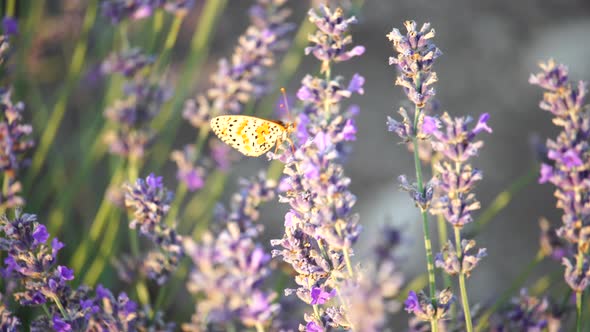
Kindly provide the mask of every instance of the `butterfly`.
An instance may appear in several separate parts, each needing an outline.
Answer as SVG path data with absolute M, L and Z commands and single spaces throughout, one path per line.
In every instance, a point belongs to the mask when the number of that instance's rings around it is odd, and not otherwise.
M 275 153 L 284 140 L 289 142 L 293 149 L 293 143 L 289 136 L 295 129 L 295 123 L 289 123 L 286 124 L 280 121 L 273 121 L 251 116 L 241 115 L 222 115 L 210 119 L 210 126 L 214 133 L 225 143 L 247 156 L 256 157 L 268 152 L 275 145 Z

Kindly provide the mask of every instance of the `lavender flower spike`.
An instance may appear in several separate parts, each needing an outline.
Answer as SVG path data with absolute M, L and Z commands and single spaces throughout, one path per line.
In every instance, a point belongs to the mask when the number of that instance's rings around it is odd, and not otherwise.
M 159 284 L 163 284 L 171 272 L 175 270 L 184 254 L 181 242 L 181 236 L 177 234 L 175 228 L 165 224 L 165 216 L 170 206 L 173 194 L 163 186 L 162 177 L 158 177 L 151 173 L 146 179 L 137 179 L 135 185 L 125 184 L 125 205 L 128 209 L 132 209 L 135 217 L 130 224 L 130 228 L 134 229 L 139 226 L 140 233 L 148 238 L 158 246 L 158 250 L 152 251 L 147 254 L 143 261 L 143 267 L 148 278 L 156 280 Z
M 241 113 L 247 103 L 268 93 L 268 70 L 275 64 L 277 54 L 285 50 L 288 44 L 285 40 L 287 33 L 293 29 L 294 25 L 285 22 L 290 15 L 290 10 L 283 7 L 286 0 L 257 0 L 257 2 L 250 10 L 251 25 L 240 38 L 231 58 L 219 60 L 217 71 L 211 77 L 212 86 L 207 92 L 187 101 L 183 115 L 194 127 L 200 128 L 209 123 L 209 119 L 225 112 L 236 114 Z
M 354 22 L 354 18 L 345 18 L 341 9 L 332 10 L 324 6 L 317 12 L 310 9 L 309 18 L 317 27 L 317 31 L 309 37 L 310 45 L 307 51 L 322 62 L 323 77 L 305 76 L 296 97 L 303 102 L 303 109 L 298 117 L 303 119 L 298 128 L 298 146 L 294 154 L 287 151 L 280 155 L 270 154 L 271 158 L 278 159 L 285 163 L 281 188 L 286 193 L 279 200 L 289 204 L 290 210 L 285 216 L 285 233 L 281 239 L 272 240 L 271 244 L 277 248 L 272 253 L 274 257 L 281 256 L 283 261 L 291 265 L 297 274 L 295 278 L 296 289 L 286 289 L 286 294 L 296 294 L 299 299 L 313 307 L 313 313 L 304 314 L 305 323 L 300 325 L 300 330 L 315 331 L 326 331 L 335 328 L 349 329 L 354 318 L 335 295 L 335 290 L 341 283 L 346 282 L 350 297 L 355 297 L 360 287 L 360 280 L 353 278 L 355 272 L 349 259 L 353 254 L 353 247 L 359 236 L 358 216 L 352 210 L 357 198 L 348 189 L 351 180 L 343 174 L 343 168 L 339 163 L 344 154 L 346 142 L 354 138 L 355 127 L 352 118 L 357 111 L 342 111 L 340 104 L 342 100 L 351 96 L 353 92 L 362 93 L 364 80 L 360 75 L 354 75 L 350 83 L 345 83 L 342 77 L 331 77 L 329 63 L 344 61 L 363 52 L 364 48 L 358 46 L 346 51 L 352 40 L 348 32 L 349 25 Z
M 255 224 L 259 217 L 259 207 L 263 203 L 274 199 L 276 184 L 262 175 L 248 181 L 242 180 L 240 184 L 240 191 L 233 196 L 230 211 L 221 211 L 218 215 L 218 221 L 227 224 L 217 235 L 207 231 L 199 242 L 187 239 L 184 244 L 188 255 L 192 258 L 195 268 L 190 274 L 187 288 L 193 295 L 206 295 L 197 302 L 196 311 L 190 323 L 182 327 L 188 331 L 205 329 L 209 326 L 223 328 L 232 322 L 238 322 L 247 327 L 262 327 L 267 325 L 278 312 L 279 306 L 274 302 L 276 294 L 262 288 L 264 281 L 270 273 L 270 256 L 256 240 L 263 226 Z
M 547 140 L 547 157 L 554 163 L 542 165 L 540 182 L 551 182 L 556 188 L 557 207 L 563 210 L 562 224 L 556 233 L 559 237 L 568 242 L 574 247 L 573 257 L 563 257 L 563 263 L 566 267 L 565 272 L 565 280 L 580 298 L 582 292 L 587 288 L 590 282 L 590 276 L 588 260 L 588 253 L 590 249 L 590 195 L 586 194 L 590 191 L 590 109 L 584 105 L 587 92 L 587 83 L 582 81 L 574 85 L 569 80 L 567 68 L 563 65 L 551 60 L 540 64 L 542 71 L 530 77 L 529 82 L 546 90 L 540 103 L 540 107 L 554 115 L 553 123 L 562 129 L 557 138 Z

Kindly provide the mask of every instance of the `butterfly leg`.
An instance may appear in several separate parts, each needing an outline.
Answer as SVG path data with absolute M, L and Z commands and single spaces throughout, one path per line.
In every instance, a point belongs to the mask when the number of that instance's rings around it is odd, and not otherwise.
M 287 142 L 290 144 L 291 149 L 293 156 L 295 153 L 295 149 L 293 141 L 288 137 L 286 137 Z
M 281 139 L 277 139 L 277 142 L 276 142 L 274 154 L 277 154 L 279 146 L 282 144 L 282 140 Z

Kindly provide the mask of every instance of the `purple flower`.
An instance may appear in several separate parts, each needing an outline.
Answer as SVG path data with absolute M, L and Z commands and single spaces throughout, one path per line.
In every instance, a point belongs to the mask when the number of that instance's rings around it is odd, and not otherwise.
M 132 78 L 136 76 L 138 72 L 154 63 L 156 57 L 146 55 L 142 53 L 141 49 L 137 48 L 131 48 L 121 53 L 113 53 L 105 60 L 103 62 L 100 69 L 102 74 L 111 74 L 118 73 L 123 75 L 127 78 Z
M 261 225 L 255 224 L 259 217 L 260 205 L 275 198 L 275 183 L 261 174 L 256 178 L 240 181 L 240 190 L 232 196 L 229 212 L 219 213 L 218 223 L 224 225 L 220 232 L 214 233 L 207 231 L 198 243 L 187 239 L 184 244 L 186 251 L 193 261 L 194 267 L 190 274 L 187 287 L 192 294 L 203 297 L 197 304 L 196 311 L 191 323 L 184 327 L 192 331 L 198 329 L 208 322 L 221 325 L 234 319 L 249 327 L 269 323 L 279 310 L 279 306 L 273 303 L 276 293 L 263 289 L 263 282 L 270 273 L 270 257 L 256 240 L 262 229 Z
M 204 168 L 194 165 L 196 161 L 196 150 L 194 145 L 186 145 L 182 151 L 173 151 L 170 158 L 175 161 L 178 168 L 177 175 L 177 179 L 186 185 L 190 192 L 203 188 L 205 181 L 204 177 L 206 172 Z
M 259 98 L 268 92 L 268 71 L 275 64 L 277 54 L 285 50 L 288 45 L 285 37 L 294 27 L 291 23 L 285 23 L 291 12 L 283 7 L 284 0 L 259 0 L 250 10 L 251 25 L 239 39 L 233 55 L 229 58 L 221 59 L 218 63 L 218 68 L 211 78 L 212 87 L 204 94 L 200 95 L 193 101 L 188 102 L 182 116 L 194 126 L 199 128 L 208 124 L 209 119 L 226 112 L 240 114 L 248 103 Z
M 473 221 L 472 212 L 480 208 L 480 204 L 472 192 L 476 182 L 482 179 L 482 173 L 478 170 L 473 168 L 467 161 L 476 154 L 483 145 L 483 141 L 474 141 L 477 133 L 482 131 L 476 128 L 489 128 L 484 125 L 488 117 L 482 116 L 474 129 L 470 130 L 467 127 L 471 119 L 461 117 L 453 119 L 446 113 L 441 118 L 443 126 L 432 133 L 433 139 L 432 145 L 434 149 L 442 154 L 444 158 L 434 166 L 439 176 L 437 183 L 441 192 L 437 199 L 432 206 L 430 212 L 436 215 L 443 215 L 447 221 L 457 228 Z
M 171 96 L 171 90 L 162 83 L 151 83 L 147 77 L 138 77 L 132 81 L 128 81 L 124 88 L 124 96 L 105 110 L 104 115 L 109 121 L 113 123 L 113 128 L 107 131 L 104 135 L 104 141 L 109 147 L 110 152 L 117 155 L 125 157 L 141 158 L 145 155 L 146 151 L 151 145 L 155 134 L 151 126 L 153 118 L 159 114 L 161 107 Z
M 42 244 L 46 242 L 49 237 L 49 234 L 45 226 L 41 224 L 38 224 L 38 225 L 34 230 L 32 235 L 37 244 Z
M 450 240 L 443 248 L 441 253 L 436 254 L 435 263 L 436 267 L 442 268 L 446 273 L 451 275 L 464 274 L 469 277 L 471 272 L 477 265 L 481 259 L 487 255 L 486 248 L 480 248 L 476 254 L 471 254 L 470 252 L 475 246 L 475 240 L 462 240 L 461 245 L 462 249 L 461 256 L 458 256 L 454 246 Z
M 72 329 L 71 325 L 67 323 L 58 315 L 54 315 L 52 319 L 53 327 L 53 329 L 57 332 L 67 332 L 72 331 Z
M 547 298 L 539 298 L 528 295 L 526 289 L 522 289 L 519 296 L 512 299 L 507 309 L 502 311 L 498 318 L 499 322 L 494 325 L 493 331 L 542 331 L 548 328 L 551 331 L 557 331 L 561 330 L 561 317 L 552 311 L 552 306 Z
M 363 86 L 365 82 L 365 78 L 357 73 L 355 73 L 352 78 L 348 86 L 347 90 L 351 92 L 351 93 L 356 92 L 354 93 L 364 94 L 364 91 Z
M 353 92 L 362 93 L 364 78 L 357 74 L 347 84 L 342 76 L 329 77 L 306 75 L 303 79 L 297 95 L 302 104 L 299 116 L 302 120 L 298 125 L 295 153 L 286 152 L 272 157 L 286 163 L 283 172 L 285 177 L 281 182 L 281 188 L 288 189 L 281 201 L 288 203 L 290 208 L 285 217 L 285 232 L 282 238 L 270 241 L 275 248 L 272 253 L 274 257 L 281 256 L 282 260 L 292 266 L 296 273 L 297 289 L 286 289 L 285 294 L 296 294 L 299 299 L 315 307 L 314 314 L 303 315 L 307 325 L 299 327 L 311 331 L 323 331 L 327 329 L 350 329 L 344 306 L 329 305 L 337 280 L 345 282 L 352 278 L 352 267 L 347 258 L 353 254 L 353 246 L 357 240 L 360 232 L 357 215 L 352 211 L 357 198 L 349 191 L 350 178 L 345 177 L 341 163 L 349 149 L 345 142 L 354 139 L 356 132 L 353 117 L 359 112 L 343 110 L 340 102 L 351 97 Z M 332 10 L 323 5 L 319 11 L 309 10 L 309 18 L 317 27 L 316 32 L 309 36 L 310 46 L 306 48 L 306 54 L 313 54 L 322 64 L 321 72 L 328 72 L 332 63 L 345 61 L 364 52 L 363 46 L 351 47 L 352 39 L 348 33 L 349 25 L 357 21 L 354 17 L 346 18 L 342 9 Z M 349 287 L 351 298 L 355 293 L 355 279 Z
M 311 321 L 306 324 L 305 329 L 306 332 L 324 332 L 324 328 L 323 328 L 315 322 Z
M 148 278 L 155 280 L 160 284 L 164 283 L 167 279 L 171 272 L 175 270 L 184 254 L 181 244 L 182 239 L 176 232 L 175 228 L 167 225 L 164 220 L 172 200 L 172 193 L 163 186 L 163 178 L 150 174 L 145 180 L 141 179 L 137 179 L 135 185 L 126 184 L 124 188 L 125 190 L 125 206 L 129 209 L 134 210 L 134 217 L 129 226 L 133 229 L 140 225 L 140 233 L 150 239 L 158 248 L 155 250 L 148 252 L 143 261 L 143 269 Z
M 396 80 L 395 84 L 403 87 L 405 92 L 408 97 L 417 107 L 422 108 L 430 101 L 435 94 L 435 90 L 432 86 L 437 80 L 437 75 L 431 69 L 435 59 L 439 57 L 442 53 L 431 40 L 435 35 L 434 29 L 431 29 L 429 23 L 423 24 L 420 30 L 417 30 L 417 24 L 413 21 L 406 21 L 404 24 L 407 31 L 407 35 L 402 35 L 398 29 L 393 29 L 387 36 L 398 53 L 397 57 L 390 57 L 389 64 L 397 66 L 400 73 Z
M 436 118 L 428 116 L 425 116 L 423 120 L 421 128 L 421 132 L 427 135 L 431 135 L 432 134 L 438 130 L 439 123 Z
M 313 34 L 308 37 L 310 44 L 305 50 L 305 54 L 313 54 L 318 60 L 322 61 L 322 72 L 324 72 L 331 61 L 338 62 L 346 61 L 356 56 L 362 55 L 366 49 L 362 46 L 355 46 L 351 49 L 348 49 L 353 40 L 349 37 L 345 39 L 345 34 L 349 29 L 351 24 L 358 22 L 355 17 L 345 18 L 343 10 L 340 7 L 332 11 L 329 7 L 322 5 L 317 13 L 315 9 L 310 9 L 308 13 L 309 20 L 317 26 L 318 30 Z
M 433 299 L 428 298 L 422 291 L 417 295 L 414 291 L 410 291 L 406 300 L 404 303 L 406 311 L 422 321 L 440 320 L 444 320 L 451 306 L 455 300 L 455 298 L 450 290 L 447 289 L 437 293 L 435 298 Z
M 353 119 L 347 119 L 342 132 L 344 140 L 347 141 L 352 141 L 356 139 L 356 136 L 357 130 Z
M 412 313 L 413 313 L 418 310 L 421 310 L 419 300 L 417 295 L 414 291 L 410 291 L 406 300 L 404 303 L 404 308 L 407 312 Z
M 314 305 L 318 304 L 320 305 L 325 303 L 335 296 L 336 292 L 335 288 L 329 292 L 326 291 L 321 288 L 317 287 L 313 287 L 310 294 L 312 300 L 311 300 L 310 304 Z
M 2 21 L 2 25 L 4 34 L 9 36 L 16 35 L 17 35 L 19 31 L 18 22 L 14 17 L 4 17 Z
M 68 281 L 73 280 L 74 278 L 74 274 L 73 270 L 61 265 L 56 268 L 61 279 Z
M 564 277 L 569 286 L 580 295 L 588 285 L 588 264 L 585 257 L 590 245 L 590 223 L 590 195 L 579 194 L 590 192 L 590 180 L 589 175 L 590 163 L 587 157 L 590 153 L 590 109 L 584 106 L 587 89 L 587 83 L 580 81 L 575 88 L 569 81 L 567 69 L 564 65 L 556 64 L 553 60 L 540 64 L 542 71 L 530 77 L 529 82 L 546 89 L 539 107 L 550 112 L 554 115 L 553 123 L 557 125 L 561 130 L 556 139 L 548 139 L 547 144 L 547 157 L 555 163 L 550 166 L 542 163 L 539 183 L 550 182 L 556 186 L 555 195 L 557 199 L 557 206 L 563 210 L 562 225 L 556 232 L 557 236 L 573 245 L 573 250 L 567 253 L 574 258 L 575 264 L 570 257 L 563 257 L 563 263 L 566 267 Z

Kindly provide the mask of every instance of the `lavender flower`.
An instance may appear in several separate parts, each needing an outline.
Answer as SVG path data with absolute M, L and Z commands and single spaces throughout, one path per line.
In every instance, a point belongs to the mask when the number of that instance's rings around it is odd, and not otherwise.
M 287 33 L 293 29 L 293 25 L 284 22 L 291 12 L 282 7 L 286 0 L 259 0 L 250 10 L 251 25 L 240 38 L 231 58 L 219 60 L 217 72 L 211 77 L 212 87 L 203 95 L 198 95 L 195 100 L 188 100 L 183 115 L 193 126 L 198 128 L 208 124 L 208 120 L 223 112 L 237 114 L 243 111 L 245 105 L 267 93 L 267 71 L 276 62 L 276 54 L 284 50 L 288 44 L 284 41 Z
M 587 89 L 587 83 L 580 81 L 575 89 L 569 81 L 567 68 L 563 65 L 557 64 L 552 60 L 540 64 L 542 71 L 530 77 L 529 82 L 546 90 L 540 104 L 541 108 L 550 112 L 555 116 L 552 122 L 562 129 L 556 139 L 547 141 L 547 157 L 552 161 L 554 165 L 542 164 L 540 182 L 550 182 L 556 186 L 557 207 L 563 209 L 562 225 L 557 231 L 557 235 L 574 246 L 574 263 L 568 258 L 563 257 L 563 263 L 566 267 L 565 278 L 567 283 L 579 294 L 587 287 L 590 277 L 588 273 L 588 251 L 590 247 L 590 195 L 586 194 L 590 191 L 590 163 L 588 162 L 590 153 L 590 110 L 584 106 Z
M 194 145 L 186 145 L 183 151 L 173 151 L 170 158 L 175 161 L 178 169 L 177 174 L 177 179 L 181 182 L 185 184 L 189 191 L 196 191 L 204 186 L 206 171 L 204 167 L 193 165 L 196 161 L 196 149 Z
M 298 135 L 300 145 L 293 154 L 269 155 L 286 163 L 283 173 L 287 177 L 281 181 L 281 189 L 286 191 L 280 201 L 289 203 L 291 209 L 285 216 L 285 235 L 280 239 L 271 241 L 272 245 L 281 248 L 273 250 L 273 256 L 281 256 L 283 260 L 291 265 L 297 274 L 295 281 L 299 287 L 295 289 L 286 289 L 286 295 L 294 293 L 304 302 L 314 307 L 314 314 L 305 314 L 305 323 L 299 330 L 322 331 L 332 328 L 349 328 L 351 323 L 344 303 L 336 305 L 332 299 L 335 289 L 346 280 L 350 280 L 354 273 L 350 260 L 353 253 L 352 247 L 359 236 L 358 216 L 351 211 L 356 199 L 348 189 L 350 179 L 344 176 L 342 168 L 338 161 L 343 155 L 343 144 L 354 137 L 355 128 L 352 119 L 356 111 L 342 112 L 339 103 L 354 92 L 361 93 L 364 79 L 356 74 L 345 89 L 342 77 L 330 78 L 330 63 L 345 60 L 354 54 L 361 55 L 363 47 L 353 48 L 354 52 L 347 55 L 340 54 L 352 41 L 346 30 L 356 20 L 344 18 L 340 8 L 333 11 L 323 6 L 318 14 L 312 10 L 309 14 L 310 20 L 317 25 L 318 31 L 309 37 L 311 45 L 307 52 L 312 53 L 322 62 L 322 69 L 327 74 L 325 78 L 306 76 L 297 95 L 304 104 L 302 114 L 306 121 L 299 124 Z M 351 297 L 360 286 L 348 285 Z M 330 47 L 339 48 L 329 52 Z
M 164 223 L 165 216 L 170 206 L 172 199 L 172 193 L 163 187 L 162 177 L 157 177 L 151 173 L 145 180 L 141 179 L 137 179 L 135 185 L 125 184 L 125 206 L 129 209 L 134 209 L 134 218 L 130 224 L 130 228 L 134 229 L 139 225 L 140 233 L 148 238 L 158 246 L 158 250 L 152 251 L 147 254 L 143 261 L 143 268 L 148 278 L 156 280 L 159 284 L 163 284 L 171 272 L 175 270 L 184 254 L 181 244 L 182 239 L 176 232 L 175 228 L 169 226 Z
M 539 298 L 528 295 L 526 289 L 522 289 L 520 293 L 519 297 L 513 298 L 509 308 L 503 312 L 501 317 L 495 319 L 500 321 L 492 327 L 491 332 L 498 332 L 518 330 L 518 331 L 535 332 L 545 331 L 552 332 L 561 331 L 561 320 L 559 316 L 555 314 L 547 298 Z
M 471 212 L 480 208 L 480 204 L 472 192 L 475 183 L 482 179 L 482 173 L 467 163 L 468 159 L 476 155 L 478 151 L 483 145 L 483 141 L 474 141 L 477 134 L 482 131 L 492 132 L 486 123 L 488 118 L 487 114 L 482 115 L 475 127 L 469 131 L 466 126 L 471 122 L 471 118 L 458 118 L 452 119 L 446 112 L 441 118 L 446 130 L 437 129 L 430 133 L 435 139 L 432 143 L 434 149 L 442 154 L 444 159 L 434 166 L 440 177 L 437 183 L 441 192 L 429 211 L 433 214 L 442 214 L 449 223 L 456 227 L 461 228 L 473 220 Z
M 353 57 L 362 55 L 366 49 L 362 46 L 355 46 L 351 49 L 347 50 L 348 46 L 352 43 L 352 37 L 344 34 L 349 30 L 350 25 L 357 22 L 355 17 L 344 18 L 343 10 L 340 7 L 333 11 L 325 5 L 321 5 L 318 13 L 312 8 L 308 13 L 309 19 L 318 29 L 315 33 L 309 36 L 310 46 L 306 47 L 305 54 L 313 54 L 318 60 L 322 61 L 322 72 L 326 72 L 329 68 L 330 62 L 340 62 L 349 60 Z
M 219 213 L 220 221 L 225 223 L 225 227 L 217 235 L 207 231 L 198 243 L 191 240 L 185 240 L 186 251 L 192 259 L 195 267 L 191 273 L 187 286 L 190 292 L 196 295 L 207 295 L 199 301 L 191 323 L 184 326 L 184 330 L 199 330 L 209 325 L 218 326 L 234 321 L 240 321 L 245 327 L 266 326 L 276 314 L 279 308 L 274 302 L 276 294 L 263 289 L 262 284 L 270 272 L 269 265 L 270 257 L 256 240 L 261 230 L 261 225 L 255 224 L 259 217 L 258 209 L 261 204 L 274 198 L 275 182 L 267 180 L 262 174 L 250 181 L 242 180 L 240 184 L 241 190 L 233 196 L 229 212 Z
M 541 231 L 540 240 L 540 247 L 542 252 L 544 256 L 547 256 L 553 259 L 561 262 L 564 257 L 571 256 L 573 252 L 573 248 L 572 248 L 570 243 L 566 242 L 565 240 L 558 236 L 555 227 L 551 227 L 548 220 L 542 218 L 539 223 Z
M 461 254 L 459 257 L 451 241 L 450 241 L 443 247 L 442 252 L 436 255 L 435 262 L 436 267 L 442 268 L 447 273 L 451 275 L 456 275 L 462 273 L 469 277 L 472 270 L 474 269 L 481 259 L 487 255 L 485 248 L 480 248 L 476 254 L 470 254 L 469 251 L 475 247 L 475 241 L 461 240 Z
M 455 299 L 449 288 L 440 292 L 436 296 L 432 301 L 426 294 L 422 293 L 417 294 L 413 291 L 410 291 L 406 300 L 404 303 L 405 310 L 413 315 L 422 321 L 437 321 L 444 320 L 451 306 Z
M 117 155 L 137 159 L 141 159 L 145 154 L 147 149 L 152 143 L 154 136 L 153 130 L 150 128 L 151 120 L 159 113 L 161 106 L 171 97 L 171 92 L 165 89 L 162 85 L 139 81 L 128 83 L 125 88 L 125 98 L 115 101 L 114 105 L 106 109 L 104 116 L 116 126 L 106 133 L 104 137 L 105 143 L 108 144 L 111 152 Z
M 148 66 L 153 64 L 155 60 L 155 56 L 149 56 L 142 53 L 141 49 L 137 48 L 132 48 L 119 53 L 113 53 L 106 59 L 103 62 L 100 69 L 103 74 L 111 74 L 118 73 L 128 78 L 134 78 L 138 73 L 140 71 Z
M 20 330 L 21 323 L 19 319 L 12 314 L 7 308 L 0 293 L 0 330 L 8 332 L 15 332 Z
M 3 210 L 16 207 L 24 204 L 24 200 L 19 196 L 21 189 L 21 185 L 17 178 L 19 171 L 29 165 L 30 160 L 26 156 L 34 145 L 33 141 L 30 137 L 32 130 L 31 126 L 23 123 L 22 114 L 25 105 L 21 102 L 14 104 L 11 100 L 11 91 L 6 89 L 0 89 L 0 110 L 2 113 L 0 120 L 0 168 L 4 173 L 8 185 L 4 191 L 0 194 L 0 209 Z
M 171 13 L 179 15 L 185 15 L 190 8 L 194 5 L 194 0 L 107 0 L 102 3 L 102 14 L 111 21 L 112 24 L 117 24 L 126 19 L 137 20 L 149 17 L 158 9 L 163 9 Z
M 431 69 L 435 59 L 439 57 L 442 53 L 431 40 L 435 35 L 434 29 L 431 29 L 429 23 L 424 23 L 418 31 L 416 21 L 406 21 L 404 24 L 407 31 L 407 35 L 402 35 L 398 29 L 393 29 L 386 37 L 392 42 L 394 48 L 398 53 L 397 57 L 389 57 L 389 65 L 396 65 L 402 74 L 398 76 L 395 84 L 403 87 L 405 92 L 409 99 L 419 108 L 423 108 L 432 98 L 435 94 L 435 89 L 430 86 L 437 82 L 437 75 Z

